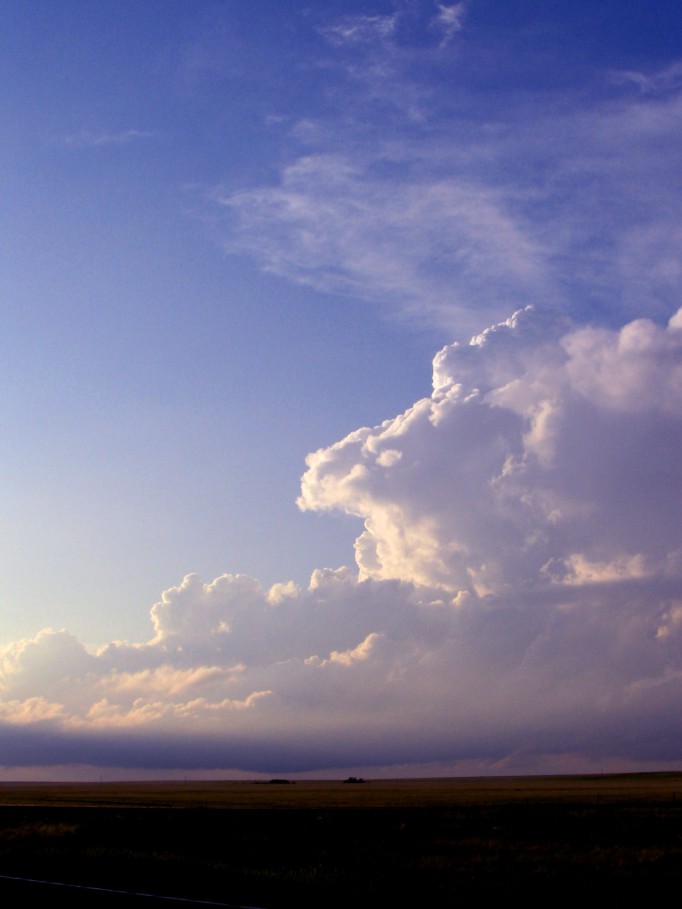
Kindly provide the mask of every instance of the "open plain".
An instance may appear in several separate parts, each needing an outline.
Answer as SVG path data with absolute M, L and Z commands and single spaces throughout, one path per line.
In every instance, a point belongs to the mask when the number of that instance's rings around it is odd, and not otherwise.
M 286 906 L 340 905 L 449 906 L 471 895 L 507 896 L 516 891 L 537 902 L 558 891 L 578 895 L 605 889 L 612 894 L 651 893 L 682 882 L 682 773 L 617 775 L 341 782 L 200 782 L 65 784 L 0 783 L 0 875 L 277 909 Z M 0 881 L 0 895 L 21 885 Z

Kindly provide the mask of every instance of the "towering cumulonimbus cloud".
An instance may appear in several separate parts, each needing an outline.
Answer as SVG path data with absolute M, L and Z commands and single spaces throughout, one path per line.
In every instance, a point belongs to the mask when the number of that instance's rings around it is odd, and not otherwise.
M 618 331 L 588 328 L 569 330 L 557 316 L 540 316 L 528 308 L 464 344 L 456 343 L 441 350 L 434 359 L 433 392 L 398 417 L 374 428 L 360 429 L 334 445 L 310 455 L 298 505 L 307 510 L 340 509 L 365 519 L 365 530 L 356 543 L 361 577 L 392 578 L 480 595 L 541 589 L 677 572 L 682 526 L 680 496 L 682 433 L 682 319 L 678 313 L 665 328 L 641 318 Z
M 510 754 L 580 754 L 587 760 L 672 761 L 682 744 L 678 715 L 682 676 L 682 309 L 664 326 L 642 318 L 617 329 L 574 327 L 560 317 L 528 308 L 466 342 L 446 346 L 434 358 L 433 391 L 403 413 L 309 455 L 298 505 L 307 510 L 339 509 L 366 522 L 356 545 L 358 568 L 318 569 L 305 590 L 288 581 L 266 589 L 255 579 L 227 573 L 208 584 L 190 574 L 151 609 L 154 634 L 147 643 L 115 642 L 92 654 L 69 632 L 43 630 L 32 640 L 13 643 L 0 655 L 0 762 L 84 762 L 145 767 L 230 767 L 269 771 L 470 759 L 497 761 Z

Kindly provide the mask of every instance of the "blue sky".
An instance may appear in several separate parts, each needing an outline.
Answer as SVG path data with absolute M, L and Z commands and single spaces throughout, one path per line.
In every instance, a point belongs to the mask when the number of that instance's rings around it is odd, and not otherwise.
M 679 4 L 396 0 L 392 2 L 43 2 L 2 2 L 2 314 L 0 467 L 3 471 L 0 692 L 9 744 L 0 763 L 22 766 L 86 763 L 147 773 L 192 766 L 177 738 L 190 740 L 198 771 L 323 771 L 328 767 L 465 769 L 668 765 L 681 757 L 672 707 L 680 666 L 679 478 L 681 341 L 679 188 L 682 111 Z M 630 730 L 644 719 L 653 726 L 639 737 Z M 423 748 L 405 746 L 419 728 Z
M 328 299 L 261 274 L 247 256 L 226 256 L 210 195 L 219 180 L 241 187 L 275 175 L 289 145 L 288 128 L 268 125 L 267 118 L 305 103 L 294 86 L 277 93 L 281 78 L 258 65 L 275 41 L 273 64 L 288 72 L 295 47 L 319 37 L 294 7 L 295 28 L 289 37 L 267 16 L 249 14 L 242 4 L 65 4 L 7 5 L 5 121 L 14 125 L 5 145 L 5 372 L 7 427 L 4 461 L 12 500 L 7 510 L 4 639 L 40 623 L 69 624 L 97 643 L 117 634 L 146 631 L 148 604 L 170 580 L 190 569 L 216 575 L 231 565 L 273 581 L 285 574 L 304 579 L 315 566 L 337 558 L 337 545 L 352 553 L 353 528 L 301 518 L 294 504 L 306 452 L 334 439 L 357 421 L 376 421 L 414 395 L 428 373 L 431 345 L 384 321 L 357 301 Z M 402 379 L 403 395 L 387 381 L 373 351 L 391 338 L 402 361 L 415 360 Z M 365 380 L 384 388 L 387 403 L 366 401 Z

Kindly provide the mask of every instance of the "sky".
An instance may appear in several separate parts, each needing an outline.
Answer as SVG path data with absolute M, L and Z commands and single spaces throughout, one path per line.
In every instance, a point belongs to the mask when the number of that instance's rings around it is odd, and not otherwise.
M 680 206 L 682 85 L 678 2 L 609 1 L 351 0 L 195 0 L 0 0 L 2 357 L 0 361 L 0 777 L 9 779 L 362 774 L 380 776 L 682 769 L 682 284 Z

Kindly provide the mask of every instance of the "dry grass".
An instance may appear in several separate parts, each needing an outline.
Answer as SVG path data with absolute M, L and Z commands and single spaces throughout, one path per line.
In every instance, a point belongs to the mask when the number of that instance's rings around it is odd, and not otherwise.
M 0 784 L 0 874 L 22 875 L 272 907 L 321 905 L 367 907 L 389 901 L 395 908 L 428 902 L 431 907 L 447 906 L 470 895 L 506 896 L 517 889 L 528 903 L 560 892 L 581 895 L 596 887 L 606 887 L 612 895 L 645 893 L 653 884 L 666 887 L 682 885 L 682 773 L 615 776 L 373 781 L 358 786 L 337 782 L 298 782 L 287 786 L 243 782 L 104 784 Z
M 274 785 L 266 782 L 218 781 L 201 782 L 77 783 L 0 783 L 0 806 L 18 805 L 80 807 L 137 807 L 250 809 L 303 808 L 441 808 L 488 803 L 572 802 L 657 801 L 666 802 L 682 796 L 682 773 L 644 773 L 610 775 L 377 780 L 354 785 L 339 781 L 305 781 L 284 785 Z

